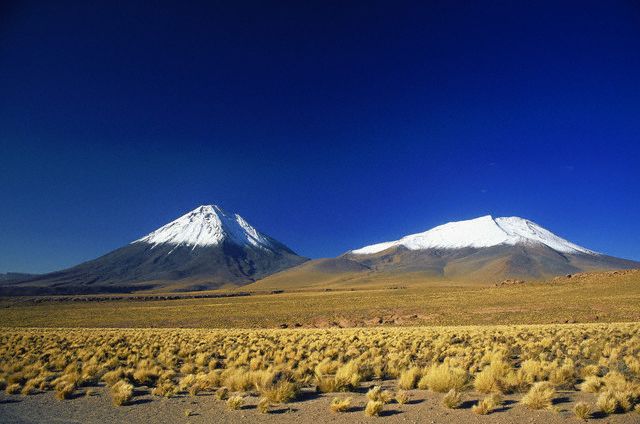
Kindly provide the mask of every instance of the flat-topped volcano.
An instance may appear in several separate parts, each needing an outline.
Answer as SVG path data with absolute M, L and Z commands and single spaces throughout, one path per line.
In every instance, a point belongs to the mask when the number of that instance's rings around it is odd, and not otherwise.
M 561 275 L 598 270 L 640 268 L 640 263 L 601 254 L 566 240 L 530 220 L 518 217 L 501 217 L 484 216 L 474 219 L 447 223 L 420 233 L 408 235 L 397 240 L 373 244 L 349 251 L 339 257 L 313 260 L 270 276 L 251 285 L 252 289 L 270 289 L 310 287 L 321 288 L 337 287 L 337 288 L 418 284 L 429 282 L 478 283 L 490 284 L 509 279 L 540 280 Z
M 532 221 L 518 217 L 500 217 L 485 216 L 474 219 L 447 223 L 421 233 L 405 236 L 398 240 L 374 244 L 347 252 L 344 257 L 358 262 L 374 270 L 420 272 L 433 276 L 454 279 L 496 280 L 515 277 L 533 279 L 578 272 L 602 269 L 637 268 L 640 263 L 601 254 L 580 246 L 562 238 Z

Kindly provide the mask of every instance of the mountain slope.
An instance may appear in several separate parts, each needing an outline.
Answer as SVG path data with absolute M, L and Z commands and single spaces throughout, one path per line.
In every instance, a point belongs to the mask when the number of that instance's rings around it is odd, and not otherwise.
M 371 270 L 366 266 L 358 262 L 342 257 L 337 258 L 324 258 L 311 260 L 297 266 L 271 275 L 247 286 L 248 289 L 255 290 L 266 290 L 283 289 L 287 290 L 316 287 L 321 288 L 327 288 L 335 286 L 346 286 L 354 284 L 363 277 L 371 274 Z
M 353 269 L 340 275 L 335 272 L 323 272 L 314 267 L 316 260 L 273 275 L 250 286 L 250 288 L 265 288 L 292 287 L 292 281 L 298 280 L 298 287 L 341 287 L 369 285 L 402 285 L 422 282 L 489 283 L 514 278 L 530 280 L 540 280 L 555 276 L 597 270 L 640 268 L 640 263 L 600 254 L 570 242 L 554 234 L 532 221 L 517 217 L 497 218 L 486 216 L 470 220 L 447 223 L 424 232 L 406 236 L 398 240 L 371 245 L 350 251 L 333 260 L 339 262 L 347 261 L 364 266 L 361 270 Z M 331 259 L 324 259 L 323 268 L 331 268 Z
M 410 250 L 445 249 L 482 248 L 503 245 L 534 244 L 533 243 L 543 244 L 559 252 L 591 254 L 595 253 L 559 237 L 535 223 L 519 217 L 494 218 L 490 216 L 485 216 L 478 218 L 464 221 L 452 222 L 438 226 L 425 232 L 406 236 L 396 241 L 379 243 L 351 251 L 352 254 L 374 254 L 395 247 L 402 246 Z
M 37 274 L 22 273 L 14 272 L 9 272 L 5 273 L 0 273 L 0 284 L 6 283 L 7 284 L 14 283 L 25 280 L 33 278 L 37 276 Z
M 508 278 L 542 279 L 552 276 L 601 269 L 611 269 L 640 267 L 639 263 L 600 254 L 570 242 L 529 220 L 517 217 L 496 218 L 485 216 L 471 220 L 447 223 L 422 233 L 410 235 L 395 241 L 376 244 L 348 252 L 345 256 L 376 270 L 418 272 L 449 279 L 483 280 L 492 281 Z
M 242 285 L 303 262 L 308 259 L 299 256 L 283 244 L 258 231 L 237 214 L 230 214 L 215 205 L 206 205 L 195 209 L 144 237 L 94 260 L 89 261 L 69 269 L 36 277 L 12 286 L 15 291 L 29 292 L 30 291 L 60 293 L 117 292 L 166 287 L 171 290 L 199 290 L 217 288 L 227 284 Z

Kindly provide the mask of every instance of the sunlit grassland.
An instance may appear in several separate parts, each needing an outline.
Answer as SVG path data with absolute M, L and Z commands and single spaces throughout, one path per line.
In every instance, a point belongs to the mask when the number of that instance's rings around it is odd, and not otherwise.
M 433 283 L 403 287 L 401 280 L 389 282 L 389 286 L 402 287 L 393 289 L 368 289 L 349 291 L 317 291 L 285 292 L 277 294 L 254 294 L 244 297 L 168 300 L 164 301 L 147 301 L 127 300 L 92 302 L 50 302 L 36 303 L 19 299 L 6 299 L 0 302 L 0 321 L 2 326 L 59 327 L 182 327 L 205 328 L 268 328 L 282 325 L 321 326 L 421 325 L 532 324 L 577 322 L 609 322 L 640 321 L 640 276 L 638 272 L 620 275 L 592 274 L 542 283 L 532 283 L 499 287 L 458 286 Z
M 579 390 L 590 395 L 590 403 L 576 408 L 608 414 L 631 412 L 640 401 L 640 323 L 611 323 L 607 324 L 563 324 L 516 326 L 480 326 L 326 329 L 48 329 L 0 328 L 0 386 L 8 395 L 25 396 L 51 391 L 62 401 L 74 402 L 93 387 L 106 385 L 115 406 L 131 404 L 136 396 L 149 394 L 159 400 L 166 397 L 208 395 L 226 402 L 228 408 L 237 409 L 249 398 L 259 398 L 260 412 L 265 413 L 274 405 L 305 400 L 303 393 L 367 392 L 368 401 L 364 414 L 377 416 L 389 402 L 407 402 L 407 390 L 419 389 L 448 395 L 441 400 L 446 408 L 458 408 L 463 398 L 473 397 L 477 402 L 468 414 L 490 414 L 501 405 L 503 394 L 509 394 L 526 408 L 553 410 L 555 400 L 563 397 L 562 392 Z M 338 412 L 348 409 L 339 399 L 328 407 Z M 383 381 L 389 389 L 380 389 Z

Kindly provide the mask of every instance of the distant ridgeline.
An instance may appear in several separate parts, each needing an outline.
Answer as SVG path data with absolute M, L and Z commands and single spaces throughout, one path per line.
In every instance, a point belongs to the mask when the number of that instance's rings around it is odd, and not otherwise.
M 214 205 L 201 206 L 139 239 L 103 256 L 68 269 L 42 275 L 15 274 L 0 274 L 0 295 L 68 294 L 93 293 L 128 293 L 153 289 L 171 292 L 195 291 L 248 285 L 260 280 L 267 281 L 269 287 L 293 287 L 313 282 L 314 287 L 320 287 L 327 282 L 376 275 L 410 275 L 415 278 L 494 283 L 508 279 L 543 279 L 560 275 L 597 270 L 640 268 L 640 263 L 601 254 L 569 242 L 529 220 L 517 217 L 497 218 L 487 216 L 465 221 L 451 222 L 420 233 L 406 236 L 398 240 L 374 244 L 350 251 L 338 257 L 310 261 L 298 255 L 285 245 L 257 230 L 238 214 L 231 214 Z M 262 281 L 251 286 L 261 288 Z

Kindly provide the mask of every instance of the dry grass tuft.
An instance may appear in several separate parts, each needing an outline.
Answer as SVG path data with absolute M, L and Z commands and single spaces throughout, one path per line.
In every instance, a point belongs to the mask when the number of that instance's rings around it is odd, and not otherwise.
M 102 377 L 102 381 L 104 381 L 105 382 L 107 386 L 111 387 L 123 378 L 124 374 L 123 370 L 119 367 L 118 369 L 106 372 Z
M 351 361 L 337 369 L 335 376 L 335 381 L 336 391 L 348 391 L 357 388 L 362 379 L 358 365 L 353 361 Z
M 555 390 L 550 382 L 536 382 L 531 388 L 527 394 L 522 398 L 521 402 L 529 408 L 532 409 L 542 409 L 551 407 L 553 398 L 555 395 Z
M 419 388 L 423 389 L 427 388 L 435 392 L 445 393 L 452 389 L 461 390 L 465 385 L 468 379 L 467 372 L 463 369 L 451 366 L 447 363 L 439 365 L 433 365 L 427 369 L 418 384 Z
M 398 390 L 395 396 L 395 399 L 397 403 L 401 405 L 405 404 L 410 400 L 410 396 L 406 391 L 402 390 Z
M 462 393 L 455 389 L 452 389 L 443 397 L 442 402 L 444 406 L 450 409 L 454 409 L 459 408 L 462 403 L 463 399 Z
M 12 383 L 14 384 L 10 384 L 6 387 L 5 392 L 8 394 L 16 394 L 20 393 L 21 389 L 21 385 L 17 383 Z
M 352 402 L 352 398 L 344 398 L 334 397 L 330 405 L 330 409 L 334 412 L 346 412 L 350 409 Z
M 489 366 L 485 367 L 482 371 L 475 375 L 474 384 L 475 389 L 482 393 L 508 393 L 520 385 L 521 383 L 511 366 L 500 359 L 492 361 Z
M 605 414 L 612 414 L 618 412 L 627 412 L 632 410 L 636 402 L 640 401 L 640 388 L 635 387 L 635 390 L 630 389 L 622 391 L 617 391 L 610 389 L 601 392 L 596 402 L 596 406 Z
M 224 400 L 228 399 L 229 395 L 229 390 L 225 387 L 220 387 L 215 393 L 215 397 L 219 400 Z
M 112 401 L 114 405 L 119 406 L 125 405 L 130 402 L 133 397 L 133 386 L 125 381 L 121 380 L 113 385 L 110 390 Z
M 388 390 L 382 390 L 382 386 L 375 386 L 369 390 L 366 395 L 370 401 L 379 401 L 384 403 L 388 403 L 394 398 L 394 394 Z
M 497 393 L 493 393 L 480 401 L 476 405 L 472 406 L 472 411 L 477 414 L 481 415 L 485 415 L 489 414 L 495 410 L 499 406 L 502 404 L 502 399 L 501 395 Z
M 237 410 L 241 408 L 244 404 L 244 398 L 241 396 L 233 396 L 228 399 L 226 403 L 229 409 L 233 410 Z
M 409 369 L 402 372 L 398 380 L 398 388 L 405 390 L 410 390 L 416 388 L 418 382 L 421 376 L 421 370 L 417 367 L 413 367 Z
M 27 381 L 23 387 L 21 391 L 22 396 L 23 395 L 31 395 L 35 394 L 39 392 L 38 388 L 40 384 L 38 380 L 36 379 L 32 379 L 28 381 Z
M 590 375 L 585 377 L 584 381 L 580 384 L 578 386 L 581 391 L 588 393 L 595 393 L 599 392 L 602 387 L 603 387 L 604 383 L 601 378 L 594 375 Z
M 596 404 L 599 410 L 606 414 L 612 414 L 616 412 L 618 408 L 618 402 L 615 395 L 613 391 L 609 390 L 605 390 L 607 391 L 602 392 L 597 399 Z
M 134 371 L 132 376 L 136 384 L 143 386 L 152 386 L 156 381 L 159 377 L 159 368 L 152 366 L 148 360 L 138 366 L 138 368 Z
M 382 411 L 384 407 L 384 402 L 380 401 L 373 400 L 369 400 L 366 406 L 364 411 L 365 415 L 370 416 L 379 416 L 379 415 Z
M 62 381 L 55 386 L 55 397 L 60 400 L 69 399 L 72 395 L 76 388 L 76 386 L 72 383 Z
M 611 390 L 618 391 L 624 391 L 630 387 L 626 378 L 622 373 L 615 371 L 610 371 L 601 379 L 606 388 Z
M 317 390 L 323 393 L 333 393 L 338 391 L 335 379 L 333 376 L 316 376 L 316 384 Z
M 271 405 L 271 403 L 268 398 L 264 397 L 263 397 L 258 400 L 257 408 L 258 412 L 264 414 L 268 413 Z
M 270 402 L 277 403 L 285 403 L 289 402 L 293 400 L 297 397 L 299 389 L 296 384 L 288 381 L 282 381 L 272 386 L 266 387 L 260 389 L 259 392 L 263 397 L 267 398 Z
M 316 366 L 315 373 L 315 380 L 317 388 L 320 392 L 327 393 L 346 391 L 350 391 L 356 389 L 364 377 L 360 372 L 360 368 L 356 362 L 351 361 L 337 368 L 334 363 L 324 361 Z M 330 373 L 335 370 L 335 375 L 330 375 Z
M 299 392 L 299 386 L 293 382 L 293 378 L 290 373 L 285 372 L 281 372 L 265 373 L 259 381 L 255 384 L 260 395 L 266 398 L 273 403 L 287 403 L 296 398 Z
M 559 388 L 568 389 L 573 389 L 574 387 L 576 376 L 575 366 L 572 361 L 569 361 L 563 365 L 558 367 L 554 366 L 551 369 L 549 375 L 549 382 L 555 386 Z
M 156 387 L 152 388 L 151 394 L 156 396 L 160 396 L 168 398 L 175 396 L 178 392 L 177 388 L 173 381 L 169 380 L 160 380 L 156 383 Z
M 591 407 L 588 403 L 584 402 L 579 402 L 577 403 L 576 403 L 573 409 L 575 416 L 580 419 L 585 420 L 589 419 L 591 416 Z

